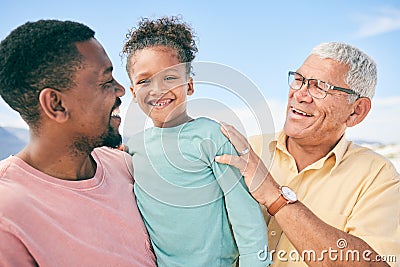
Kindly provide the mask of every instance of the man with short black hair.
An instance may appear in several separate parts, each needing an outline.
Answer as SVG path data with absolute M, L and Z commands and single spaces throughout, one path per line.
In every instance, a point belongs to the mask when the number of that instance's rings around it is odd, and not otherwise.
M 0 44 L 0 95 L 28 123 L 30 130 L 30 141 L 22 151 L 0 162 L 0 266 L 155 266 L 155 258 L 151 249 L 147 233 L 136 205 L 133 189 L 132 167 L 126 153 L 105 146 L 115 148 L 122 142 L 118 130 L 121 120 L 118 114 L 124 89 L 112 76 L 113 66 L 102 46 L 94 37 L 94 31 L 81 23 L 53 20 L 42 20 L 35 22 L 28 22 L 12 31 Z

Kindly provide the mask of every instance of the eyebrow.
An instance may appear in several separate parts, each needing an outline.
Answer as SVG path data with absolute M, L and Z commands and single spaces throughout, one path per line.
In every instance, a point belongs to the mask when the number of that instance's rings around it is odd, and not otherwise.
M 147 72 L 143 72 L 139 73 L 135 75 L 132 76 L 135 78 L 136 78 L 144 76 L 149 76 L 149 73 Z
M 325 80 L 322 80 L 318 78 L 307 78 L 301 73 L 297 70 L 297 71 L 294 72 L 300 75 L 304 78 L 305 78 L 309 80 L 319 80 L 320 82 L 324 82 L 330 85 L 334 84 L 333 83 L 329 81 Z

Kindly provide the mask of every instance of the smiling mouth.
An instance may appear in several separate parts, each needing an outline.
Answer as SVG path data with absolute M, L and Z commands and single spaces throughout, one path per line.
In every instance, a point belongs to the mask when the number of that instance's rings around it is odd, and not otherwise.
M 111 114 L 111 117 L 120 117 L 119 114 L 120 114 L 120 110 L 119 107 L 115 107 L 117 108 L 114 108 Z
M 308 117 L 313 117 L 313 115 L 297 109 L 293 107 L 291 107 L 292 112 L 295 114 L 297 114 Z
M 170 104 L 173 100 L 174 99 L 154 99 L 156 100 L 152 100 L 148 102 L 149 105 L 160 108 L 164 107 Z
M 119 113 L 120 115 L 120 108 L 119 108 L 122 102 L 118 97 L 114 105 L 111 113 L 111 117 L 114 118 L 120 118 Z

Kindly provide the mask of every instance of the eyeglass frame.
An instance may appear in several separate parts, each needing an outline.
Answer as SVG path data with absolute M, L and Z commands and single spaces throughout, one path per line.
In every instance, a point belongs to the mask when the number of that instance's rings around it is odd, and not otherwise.
M 330 84 L 318 79 L 310 78 L 305 78 L 304 76 L 297 72 L 293 71 L 289 71 L 288 74 L 288 83 L 289 87 L 293 90 L 299 90 L 305 85 L 307 80 L 307 90 L 310 95 L 314 98 L 320 99 L 324 99 L 328 94 L 329 89 L 330 90 L 334 90 L 344 92 L 351 95 L 356 95 L 358 99 L 359 97 L 360 99 L 361 95 L 355 91 L 351 89 L 339 87 Z M 313 96 L 310 92 L 310 85 L 309 80 L 316 81 L 317 81 L 317 87 L 319 89 L 323 92 L 325 93 L 324 97 L 320 98 Z M 292 88 L 292 87 L 289 82 L 289 79 L 291 75 L 298 75 L 303 78 L 302 79 L 302 85 L 297 89 Z M 318 84 L 321 82 L 328 86 L 328 90 L 325 90 L 319 87 Z

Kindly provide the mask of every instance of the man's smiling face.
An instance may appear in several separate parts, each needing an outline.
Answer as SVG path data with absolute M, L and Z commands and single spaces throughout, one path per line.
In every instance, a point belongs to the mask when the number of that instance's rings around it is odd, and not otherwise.
M 346 123 L 351 113 L 352 104 L 348 100 L 348 94 L 337 91 L 329 91 L 327 96 L 323 99 L 315 99 L 311 97 L 307 90 L 307 83 L 301 89 L 297 90 L 290 89 L 288 99 L 287 114 L 284 129 L 286 135 L 293 139 L 302 140 L 302 142 L 317 144 L 338 140 L 343 134 L 346 128 Z M 307 78 L 313 78 L 318 79 L 339 87 L 348 88 L 345 82 L 345 76 L 349 70 L 347 66 L 330 59 L 322 59 L 314 55 L 310 55 L 303 64 L 296 72 Z
M 111 62 L 103 48 L 95 38 L 88 41 L 77 43 L 77 47 L 83 58 L 81 69 L 77 71 L 74 77 L 75 86 L 64 92 L 67 110 L 70 115 L 68 134 L 72 136 L 74 149 L 87 152 L 96 147 L 105 145 L 115 147 L 121 142 L 121 137 L 118 130 L 121 120 L 118 114 L 121 102 L 120 97 L 124 95 L 125 91 L 123 87 L 114 79 L 112 73 L 113 67 Z

